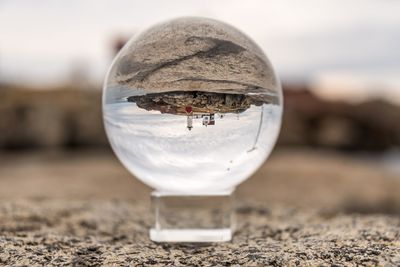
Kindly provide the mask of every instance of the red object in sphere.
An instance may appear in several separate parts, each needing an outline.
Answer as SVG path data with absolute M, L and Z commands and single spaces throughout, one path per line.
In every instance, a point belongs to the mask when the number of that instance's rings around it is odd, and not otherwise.
M 188 106 L 185 108 L 185 109 L 187 113 L 192 113 L 192 107 Z

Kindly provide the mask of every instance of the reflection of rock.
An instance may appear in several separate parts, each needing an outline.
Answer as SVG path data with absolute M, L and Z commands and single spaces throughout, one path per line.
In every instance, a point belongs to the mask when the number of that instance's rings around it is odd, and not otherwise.
M 248 109 L 252 105 L 260 106 L 265 103 L 270 103 L 274 100 L 267 96 L 251 95 L 217 93 L 193 91 L 194 92 L 174 91 L 174 92 L 150 94 L 139 96 L 134 96 L 128 97 L 128 101 L 136 103 L 138 107 L 148 110 L 157 110 L 165 113 L 185 115 L 188 113 L 187 108 L 191 106 L 190 113 L 240 113 Z
M 135 89 L 141 89 L 151 92 L 162 92 L 174 90 L 187 91 L 210 91 L 242 93 L 258 93 L 267 92 L 274 94 L 278 92 L 279 86 L 272 67 L 270 63 L 259 47 L 239 31 L 223 23 L 209 19 L 197 18 L 183 18 L 160 24 L 143 33 L 122 50 L 119 59 L 114 65 L 111 70 L 108 82 L 112 84 L 116 84 Z

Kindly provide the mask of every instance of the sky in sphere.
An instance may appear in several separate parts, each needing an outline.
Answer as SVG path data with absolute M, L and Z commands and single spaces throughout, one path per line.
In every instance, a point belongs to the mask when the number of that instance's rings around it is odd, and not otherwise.
M 240 29 L 260 45 L 272 62 L 283 81 L 315 81 L 320 84 L 334 84 L 349 81 L 356 85 L 375 84 L 399 91 L 400 81 L 400 1 L 392 0 L 306 0 L 302 1 L 288 0 L 271 1 L 253 0 L 244 1 L 236 0 L 205 1 L 185 0 L 158 1 L 154 0 L 139 1 L 125 0 L 108 1 L 104 0 L 77 0 L 63 1 L 41 0 L 34 1 L 22 0 L 0 0 L 0 79 L 13 82 L 43 84 L 55 84 L 68 80 L 70 71 L 78 66 L 86 71 L 91 80 L 101 82 L 113 57 L 112 45 L 114 40 L 121 36 L 131 36 L 152 25 L 161 21 L 182 16 L 204 16 L 224 21 Z

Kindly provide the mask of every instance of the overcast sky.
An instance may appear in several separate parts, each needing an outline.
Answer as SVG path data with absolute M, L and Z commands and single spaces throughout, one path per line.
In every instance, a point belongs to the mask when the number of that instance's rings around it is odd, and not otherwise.
M 66 80 L 73 66 L 81 65 L 93 79 L 102 80 L 112 58 L 111 41 L 120 35 L 131 35 L 155 23 L 179 16 L 202 16 L 214 18 L 230 23 L 248 34 L 262 47 L 283 79 L 308 79 L 334 73 L 333 78 L 339 73 L 362 73 L 358 76 L 375 77 L 379 80 L 391 79 L 391 83 L 397 84 L 400 67 L 400 1 L 392 0 L 278 0 L 274 1 L 256 0 L 223 0 L 215 1 L 173 0 L 163 1 L 147 0 L 143 1 L 121 0 L 108 1 L 102 0 L 85 1 L 81 0 L 56 1 L 50 0 L 20 1 L 16 0 L 0 0 L 0 79 L 24 82 L 50 83 Z

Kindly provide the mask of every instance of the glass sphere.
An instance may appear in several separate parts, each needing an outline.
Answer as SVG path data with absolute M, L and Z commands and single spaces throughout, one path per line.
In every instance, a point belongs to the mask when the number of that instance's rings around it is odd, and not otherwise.
M 215 20 L 202 18 L 180 18 L 156 25 L 128 41 L 116 57 L 111 66 L 104 85 L 103 100 L 103 111 L 106 131 L 114 151 L 125 167 L 139 179 L 159 191 L 204 194 L 216 193 L 232 189 L 256 171 L 269 155 L 276 141 L 280 129 L 282 110 L 282 96 L 280 84 L 270 62 L 260 48 L 248 37 L 233 27 Z

